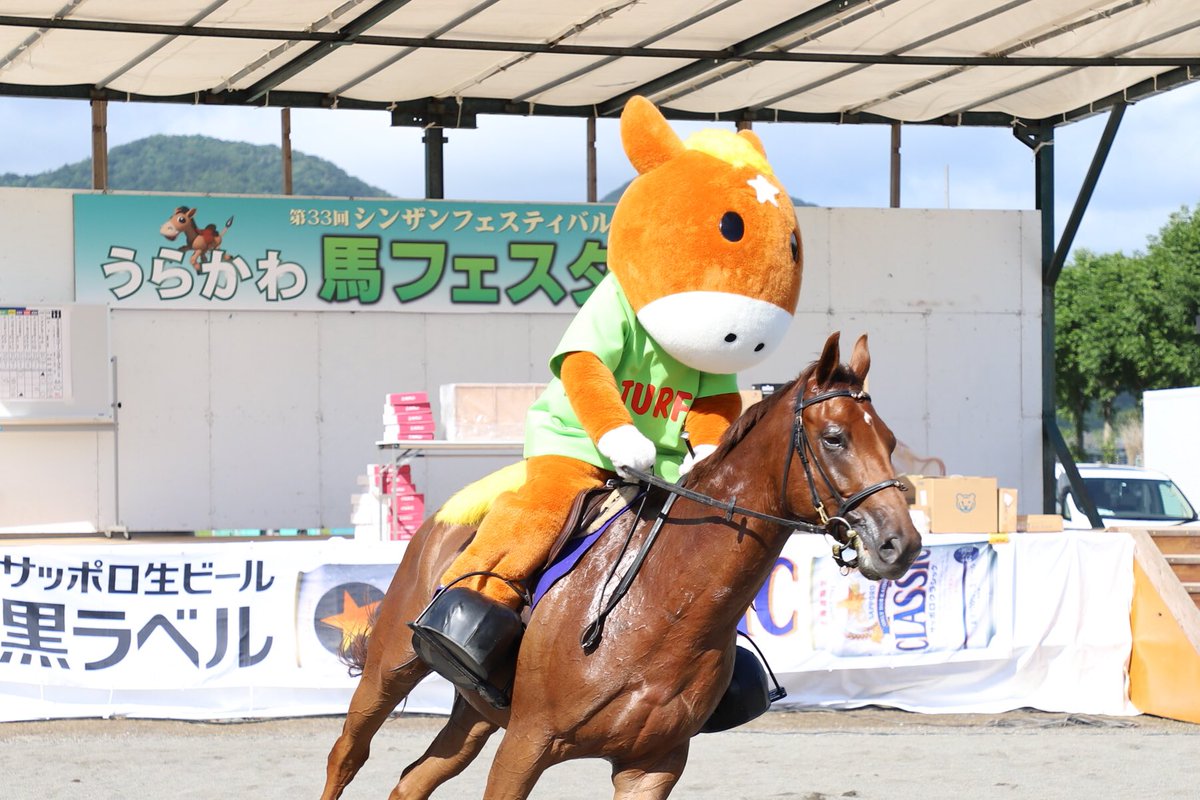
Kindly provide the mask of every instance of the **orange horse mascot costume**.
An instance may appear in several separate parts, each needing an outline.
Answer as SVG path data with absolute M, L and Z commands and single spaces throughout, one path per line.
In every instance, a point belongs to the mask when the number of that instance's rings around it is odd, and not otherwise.
M 432 668 L 463 688 L 480 692 L 496 706 L 505 706 L 508 697 L 485 680 L 494 652 L 511 646 L 521 627 L 517 613 L 525 599 L 523 586 L 543 565 L 577 495 L 633 468 L 655 472 L 673 482 L 714 449 L 723 433 L 742 411 L 736 373 L 763 360 L 783 339 L 796 308 L 803 268 L 799 232 L 789 195 L 774 176 L 759 138 L 750 131 L 703 130 L 682 141 L 650 101 L 634 96 L 621 115 L 621 140 L 638 174 L 615 207 L 609 237 L 608 272 L 573 319 L 549 364 L 555 377 L 527 414 L 523 483 L 495 498 L 473 541 L 444 574 L 440 593 L 412 626 L 416 650 Z M 694 455 L 686 451 L 683 432 L 694 446 Z

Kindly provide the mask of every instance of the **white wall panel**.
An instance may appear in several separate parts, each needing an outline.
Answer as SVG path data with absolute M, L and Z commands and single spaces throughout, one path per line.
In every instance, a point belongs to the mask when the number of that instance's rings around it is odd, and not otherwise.
M 384 393 L 428 390 L 437 416 L 439 386 L 456 382 L 542 382 L 548 379 L 546 362 L 572 316 L 565 314 L 454 314 L 315 312 L 115 311 L 112 324 L 112 350 L 119 363 L 121 520 L 133 530 L 190 530 L 217 527 L 348 527 L 351 500 L 367 464 L 388 459 L 376 449 Z M 1031 212 L 800 208 L 806 266 L 799 313 L 783 344 L 764 363 L 741 374 L 742 385 L 791 380 L 816 356 L 830 331 L 841 330 L 846 358 L 860 332 L 869 333 L 872 352 L 871 388 L 881 413 L 901 439 L 919 455 L 942 457 L 950 471 L 990 475 L 1021 490 L 1022 511 L 1040 511 L 1040 277 L 1038 216 Z M 0 433 L 0 526 L 60 521 L 72 516 L 112 525 L 112 433 Z M 9 245 L 0 254 L 0 300 L 23 303 L 72 302 L 73 290 L 69 191 L 0 190 L 0 234 Z M 421 458 L 414 462 L 413 477 L 432 508 L 464 483 L 512 460 L 510 456 Z
M 0 291 L 0 305 L 31 306 L 41 304 L 68 302 L 74 298 L 73 238 L 70 234 L 73 219 L 72 190 L 33 190 L 18 188 L 0 188 Z
M 127 521 L 141 530 L 188 530 L 207 527 L 211 518 L 212 496 L 209 313 L 183 311 L 164 314 L 148 311 L 114 311 L 111 324 L 112 349 L 117 358 L 117 374 L 121 508 L 122 523 Z
M 318 314 L 256 312 L 239 314 L 213 313 L 210 318 L 210 385 L 212 417 L 212 480 L 211 519 L 215 528 L 307 527 L 319 520 L 319 401 Z

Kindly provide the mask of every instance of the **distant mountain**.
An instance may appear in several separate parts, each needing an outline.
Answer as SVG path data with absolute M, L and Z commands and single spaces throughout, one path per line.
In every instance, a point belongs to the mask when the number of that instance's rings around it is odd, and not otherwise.
M 113 148 L 109 152 L 109 186 L 112 190 L 187 193 L 280 194 L 282 187 L 282 154 L 278 146 L 226 141 L 199 135 L 178 136 L 156 135 Z M 348 174 L 327 160 L 293 151 L 293 190 L 297 195 L 372 197 L 389 197 L 386 192 Z M 87 159 L 36 175 L 0 174 L 0 186 L 86 189 L 91 187 L 91 160 Z
M 616 203 L 633 180 L 631 179 L 609 192 L 598 200 L 602 203 Z M 818 205 L 795 197 L 791 197 L 793 206 L 800 207 L 814 207 Z

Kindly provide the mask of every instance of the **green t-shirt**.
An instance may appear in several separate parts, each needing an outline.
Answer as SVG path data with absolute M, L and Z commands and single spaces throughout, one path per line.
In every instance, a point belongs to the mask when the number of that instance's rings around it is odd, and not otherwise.
M 567 329 L 549 364 L 554 378 L 529 411 L 526 419 L 525 456 L 564 455 L 610 470 L 614 465 L 600 453 L 580 424 L 566 396 L 559 374 L 563 358 L 572 351 L 586 351 L 595 354 L 615 375 L 617 387 L 637 429 L 657 445 L 656 472 L 666 480 L 676 481 L 686 448 L 680 436 L 686 414 L 696 398 L 738 391 L 736 375 L 704 373 L 682 364 L 660 348 L 639 323 L 614 275 L 610 274 L 599 283 Z

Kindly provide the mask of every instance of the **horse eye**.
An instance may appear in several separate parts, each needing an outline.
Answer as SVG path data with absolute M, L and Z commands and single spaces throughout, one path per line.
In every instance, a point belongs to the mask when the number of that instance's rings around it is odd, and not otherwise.
M 722 216 L 719 226 L 722 236 L 727 240 L 731 242 L 736 242 L 741 240 L 744 235 L 744 223 L 742 217 L 735 212 L 729 211 Z
M 797 232 L 793 230 L 790 236 L 790 242 L 789 240 L 791 254 L 793 261 L 798 260 L 800 254 L 799 239 Z
M 822 435 L 821 440 L 824 446 L 829 449 L 841 449 L 844 445 L 844 439 L 840 433 L 827 433 Z

